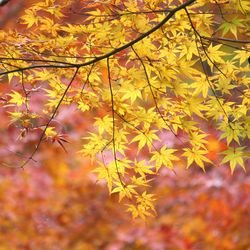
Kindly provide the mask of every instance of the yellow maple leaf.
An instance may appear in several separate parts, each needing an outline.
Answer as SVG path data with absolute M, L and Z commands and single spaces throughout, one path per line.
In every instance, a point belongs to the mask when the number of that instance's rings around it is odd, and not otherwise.
M 7 95 L 11 97 L 11 99 L 7 102 L 15 104 L 18 106 L 22 106 L 21 105 L 26 103 L 26 98 L 22 96 L 19 92 L 15 91 L 12 91 L 12 93 Z

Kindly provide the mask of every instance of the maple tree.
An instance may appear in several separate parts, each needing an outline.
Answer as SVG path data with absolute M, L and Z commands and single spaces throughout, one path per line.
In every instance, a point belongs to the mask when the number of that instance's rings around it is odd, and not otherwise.
M 84 157 L 90 157 L 96 166 L 94 170 L 99 181 L 105 180 L 110 194 L 118 193 L 120 200 L 124 200 L 133 217 L 143 218 L 156 214 L 154 206 L 155 195 L 151 192 L 151 181 L 164 168 L 175 171 L 174 165 L 186 162 L 186 167 L 197 166 L 204 170 L 211 165 L 227 164 L 233 173 L 237 165 L 244 169 L 249 158 L 250 121 L 249 116 L 250 94 L 249 83 L 249 32 L 248 27 L 250 4 L 245 0 L 219 1 L 192 0 L 186 1 L 130 1 L 65 1 L 47 0 L 36 1 L 25 9 L 25 14 L 20 17 L 16 29 L 0 31 L 0 53 L 1 67 L 0 72 L 1 82 L 11 84 L 1 92 L 1 103 L 11 122 L 5 126 L 16 132 L 21 143 L 17 145 L 12 155 L 19 159 L 1 160 L 1 166 L 23 168 L 28 164 L 33 164 L 39 151 L 43 144 L 57 143 L 63 150 L 67 152 L 66 144 L 71 140 L 67 136 L 71 131 L 71 126 L 68 122 L 62 123 L 60 119 L 61 110 L 72 107 L 84 117 L 92 121 L 93 127 L 89 127 L 87 132 L 83 131 L 80 152 Z M 216 145 L 225 144 L 215 152 L 220 154 L 219 159 L 211 157 L 208 140 L 210 135 L 207 123 L 217 131 Z

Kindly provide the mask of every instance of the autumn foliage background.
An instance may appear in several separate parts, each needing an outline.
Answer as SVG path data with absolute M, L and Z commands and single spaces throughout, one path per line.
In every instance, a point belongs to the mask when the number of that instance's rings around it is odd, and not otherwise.
M 92 128 L 94 120 L 90 112 L 83 114 L 72 107 L 64 107 L 57 118 L 57 122 L 67 128 L 68 135 L 64 138 L 70 143 L 65 143 L 63 147 L 58 143 L 52 141 L 42 144 L 36 156 L 36 162 L 32 162 L 31 166 L 18 169 L 6 167 L 5 162 L 13 161 L 13 157 L 16 162 L 23 156 L 13 153 L 17 149 L 21 149 L 24 140 L 27 148 L 35 144 L 37 137 L 19 140 L 20 135 L 13 125 L 9 125 L 9 115 L 3 107 L 5 103 L 4 94 L 11 90 L 11 86 L 5 83 L 0 85 L 1 98 L 0 121 L 0 130 L 1 134 L 0 145 L 1 166 L 0 171 L 0 250 L 14 249 L 21 250 L 58 250 L 64 249 L 81 250 L 89 250 L 96 249 L 113 250 L 146 249 L 159 250 L 163 249 L 178 250 L 248 250 L 250 245 L 250 199 L 249 195 L 250 187 L 250 180 L 249 171 L 245 172 L 238 167 L 232 176 L 229 168 L 222 165 L 214 167 L 208 166 L 205 173 L 199 168 L 191 167 L 188 171 L 184 162 L 178 161 L 173 172 L 168 169 L 162 169 L 159 175 L 152 177 L 150 191 L 156 195 L 156 207 L 157 215 L 152 218 L 132 220 L 131 215 L 126 212 L 126 207 L 118 202 L 118 195 L 114 194 L 110 196 L 105 183 L 97 180 L 96 174 L 92 171 L 94 167 L 90 159 L 82 157 L 77 153 L 81 145 L 79 139 L 83 136 L 84 132 Z M 23 1 L 11 0 L 9 4 L 0 9 L 0 29 L 11 29 L 19 25 L 19 18 L 24 12 L 26 8 L 37 1 Z M 227 148 L 227 144 L 218 140 L 219 135 L 210 124 L 203 123 L 203 127 L 210 131 L 208 142 L 208 158 L 214 162 L 218 161 L 219 153 Z M 38 94 L 36 101 L 32 104 L 39 110 L 42 99 Z M 169 141 L 174 140 L 173 136 L 168 134 L 163 139 Z M 107 73 L 104 69 L 101 76 L 107 80 Z M 131 149 L 131 155 L 135 154 L 137 148 Z M 79 1 L 75 1 L 76 7 Z M 106 115 L 100 112 L 100 116 Z

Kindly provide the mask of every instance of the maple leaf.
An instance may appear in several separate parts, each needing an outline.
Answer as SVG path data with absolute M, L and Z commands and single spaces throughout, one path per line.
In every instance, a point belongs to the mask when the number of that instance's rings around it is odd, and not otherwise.
M 237 32 L 240 27 L 244 27 L 244 25 L 242 23 L 243 20 L 242 19 L 234 18 L 235 19 L 231 19 L 230 22 L 225 22 L 220 25 L 219 30 L 222 30 L 222 34 L 223 36 L 229 32 L 230 32 L 236 37 L 234 38 L 238 38 L 237 33 Z
M 48 137 L 53 137 L 57 135 L 57 132 L 56 132 L 54 127 L 47 127 L 45 132 L 45 136 Z
M 137 98 L 138 98 L 142 99 L 141 90 L 137 88 L 131 84 L 132 85 L 126 85 L 126 88 L 124 88 L 121 90 L 119 90 L 123 93 L 122 98 L 122 100 L 130 99 L 131 103 L 135 102 Z
M 107 183 L 108 188 L 109 192 L 110 193 L 111 193 L 113 185 L 113 179 L 112 175 L 109 170 L 109 168 L 107 168 L 100 163 L 100 166 L 95 168 L 93 171 L 93 172 L 98 174 L 98 180 L 100 180 L 104 179 Z
M 164 166 L 168 168 L 173 169 L 173 161 L 178 161 L 179 159 L 178 157 L 173 154 L 178 150 L 176 149 L 167 148 L 165 145 L 160 149 L 160 152 L 156 151 L 152 152 L 153 156 L 152 156 L 150 161 L 155 161 L 156 167 L 157 172 L 161 167 L 162 166 Z
M 146 144 L 150 149 L 152 146 L 153 139 L 154 140 L 159 140 L 159 138 L 156 134 L 156 130 L 149 130 L 143 133 L 141 132 L 138 132 L 138 135 L 133 138 L 131 142 L 131 143 L 135 142 L 139 142 L 138 145 L 138 153 Z
M 48 12 L 54 16 L 55 17 L 59 19 L 65 16 L 62 12 L 62 8 L 64 7 L 57 5 L 55 5 L 47 8 L 47 12 Z
M 192 117 L 193 113 L 199 116 L 199 117 L 203 117 L 202 111 L 206 110 L 207 108 L 203 103 L 204 101 L 205 100 L 197 96 L 191 96 L 191 97 L 187 99 L 187 100 L 184 104 L 183 111 L 187 113 L 190 117 L 191 115 Z
M 213 46 L 211 43 L 207 50 L 208 52 L 209 58 L 206 59 L 210 67 L 213 69 L 214 65 L 214 63 L 224 63 L 223 55 L 224 56 L 227 54 L 221 50 L 222 45 L 217 45 Z
M 222 154 L 225 154 L 225 156 L 222 161 L 222 164 L 229 162 L 230 163 L 231 173 L 233 173 L 235 169 L 237 164 L 239 165 L 245 170 L 244 162 L 243 157 L 244 155 L 244 151 L 243 150 L 247 147 L 240 147 L 236 148 L 232 147 L 229 147 L 227 150 L 222 152 Z
M 187 168 L 194 162 L 205 171 L 205 168 L 204 163 L 206 162 L 211 163 L 211 162 L 205 155 L 209 152 L 206 150 L 195 147 L 193 148 L 186 148 L 182 149 L 186 152 L 182 153 L 184 154 L 182 155 L 187 157 Z
M 206 150 L 206 146 L 203 144 L 205 144 L 209 143 L 204 138 L 208 136 L 205 134 L 200 133 L 196 131 L 190 133 L 190 143 L 191 143 L 193 147 L 202 148 Z
M 119 182 L 115 182 L 116 187 L 110 192 L 113 193 L 119 193 L 119 201 L 120 201 L 125 197 L 129 198 L 127 199 L 132 199 L 133 195 L 136 195 L 137 193 L 136 189 L 135 191 L 136 186 L 134 185 L 128 185 L 124 186 L 123 184 Z
M 95 122 L 94 125 L 98 127 L 99 133 L 102 134 L 103 134 L 105 130 L 106 131 L 110 133 L 112 132 L 113 120 L 111 116 L 107 115 L 102 118 L 97 117 Z
M 249 62 L 250 65 L 250 62 L 248 61 L 250 61 L 249 57 L 250 59 L 250 53 L 249 51 L 241 50 L 239 51 L 235 51 L 236 56 L 235 54 L 234 59 L 235 60 L 239 60 L 240 64 L 242 64 L 247 61 Z
M 12 91 L 12 93 L 7 95 L 11 97 L 9 101 L 7 102 L 14 104 L 18 105 L 16 106 L 21 106 L 21 105 L 26 103 L 26 98 L 22 96 L 19 92 L 15 91 Z
M 35 9 L 29 9 L 25 10 L 25 12 L 26 14 L 22 16 L 21 20 L 22 20 L 21 24 L 26 24 L 27 26 L 27 28 L 31 28 L 33 25 L 37 25 L 39 21 L 39 18 Z
M 147 173 L 148 174 L 154 174 L 154 173 L 151 169 L 155 167 L 146 165 L 144 160 L 138 162 L 137 161 L 135 162 L 134 169 L 135 173 L 141 174 L 140 175 L 141 177 L 145 177 Z
M 204 98 L 208 96 L 208 91 L 210 87 L 210 85 L 205 75 L 202 74 L 202 75 L 196 78 L 195 76 L 194 80 L 195 78 L 195 82 L 191 84 L 191 86 L 194 90 L 194 95 L 197 95 L 201 93 Z
M 131 213 L 134 219 L 138 217 L 142 218 L 144 221 L 147 217 L 151 216 L 151 217 L 156 215 L 157 214 L 154 206 L 153 203 L 155 200 L 154 195 L 152 194 L 148 194 L 145 192 L 144 192 L 140 195 L 136 195 L 136 205 L 131 204 L 127 205 L 128 207 L 127 211 Z
M 235 141 L 239 144 L 240 144 L 240 138 L 244 136 L 244 130 L 242 126 L 242 123 L 240 122 L 234 121 L 236 122 L 230 122 L 230 124 L 229 125 L 227 121 L 222 121 L 220 127 L 223 132 L 220 137 L 220 139 L 226 138 L 227 142 L 227 145 L 229 145 L 233 139 Z
M 236 0 L 232 1 L 236 4 L 236 8 L 241 12 L 244 14 L 250 11 L 250 4 L 248 0 Z

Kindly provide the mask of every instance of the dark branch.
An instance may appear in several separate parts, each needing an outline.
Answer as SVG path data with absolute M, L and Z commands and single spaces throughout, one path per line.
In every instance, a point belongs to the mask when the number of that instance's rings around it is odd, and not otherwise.
M 135 39 L 120 47 L 115 49 L 108 53 L 101 56 L 97 57 L 94 59 L 80 64 L 68 65 L 65 66 L 61 65 L 35 65 L 23 68 L 8 71 L 0 73 L 0 76 L 6 74 L 18 72 L 31 69 L 40 68 L 67 68 L 82 67 L 93 64 L 102 60 L 110 57 L 130 47 L 147 37 L 154 32 L 160 28 L 166 23 L 167 23 L 174 14 L 180 10 L 183 9 L 188 6 L 195 2 L 197 0 L 190 0 L 183 4 L 182 4 L 169 12 L 168 14 L 162 21 L 152 28 Z

